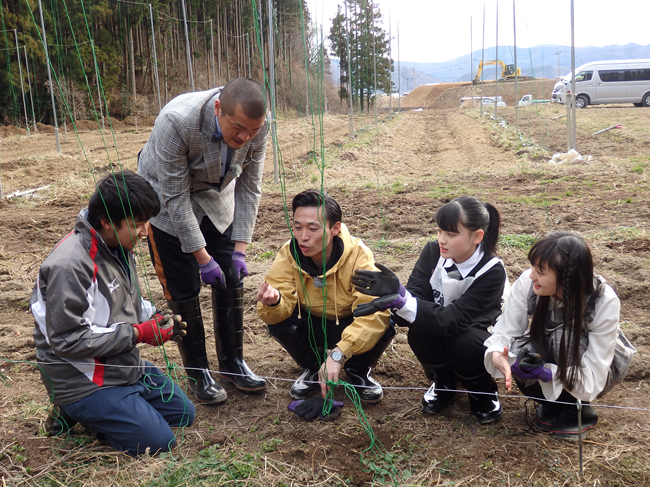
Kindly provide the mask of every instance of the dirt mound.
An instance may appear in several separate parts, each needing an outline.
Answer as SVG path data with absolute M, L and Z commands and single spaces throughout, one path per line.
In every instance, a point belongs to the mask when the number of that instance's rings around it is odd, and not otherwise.
M 39 122 L 37 122 L 37 128 L 40 133 L 53 134 L 54 132 L 54 126 L 43 124 Z
M 143 127 L 147 126 L 152 127 L 154 124 L 156 116 L 137 117 L 133 116 L 128 116 L 122 121 L 125 127 L 129 127 L 129 126 L 133 127 L 137 125 L 139 127 Z
M 459 86 L 446 90 L 430 104 L 426 107 L 432 109 L 438 109 L 455 108 L 460 106 L 461 98 L 466 97 L 482 95 L 482 85 L 474 86 L 470 84 L 456 84 Z M 525 94 L 532 94 L 534 99 L 550 99 L 552 90 L 557 80 L 550 79 L 539 79 L 535 80 L 518 82 L 518 101 Z M 512 106 L 516 105 L 515 82 L 498 82 L 497 87 L 497 93 L 507 105 Z M 483 83 L 483 96 L 495 96 L 495 83 Z
M 436 100 L 441 94 L 450 89 L 468 85 L 468 83 L 439 83 L 441 84 L 425 85 L 419 86 L 413 90 L 402 100 L 401 105 L 405 107 L 426 107 Z
M 6 137 L 20 135 L 26 135 L 26 130 L 15 126 L 0 126 L 0 137 Z

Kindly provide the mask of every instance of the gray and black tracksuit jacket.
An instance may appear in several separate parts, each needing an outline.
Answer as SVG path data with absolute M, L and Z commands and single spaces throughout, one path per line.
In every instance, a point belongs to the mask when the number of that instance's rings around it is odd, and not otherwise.
M 100 389 L 132 384 L 142 375 L 144 363 L 138 352 L 133 325 L 144 321 L 155 312 L 154 307 L 140 296 L 136 273 L 136 264 L 132 251 L 125 252 L 130 273 L 117 256 L 122 249 L 112 252 L 86 219 L 87 209 L 83 209 L 77 217 L 75 229 L 58 243 L 42 265 L 30 301 L 30 308 L 36 322 L 34 333 L 37 360 L 40 367 L 42 380 L 53 403 L 60 407 L 77 401 Z

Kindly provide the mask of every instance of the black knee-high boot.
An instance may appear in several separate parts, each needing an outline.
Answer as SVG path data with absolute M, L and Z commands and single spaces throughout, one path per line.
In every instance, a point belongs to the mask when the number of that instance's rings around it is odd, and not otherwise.
M 266 387 L 266 381 L 254 374 L 243 359 L 243 287 L 220 289 L 212 287 L 213 324 L 214 328 L 217 354 L 219 362 L 220 376 L 234 384 L 237 389 L 249 393 L 263 391 Z
M 598 420 L 598 415 L 588 402 L 582 402 L 581 417 L 581 428 L 579 428 L 577 401 L 567 390 L 563 390 L 556 401 L 546 400 L 538 382 L 525 381 L 518 376 L 513 375 L 514 380 L 523 394 L 534 399 L 539 405 L 536 416 L 535 425 L 541 430 L 561 439 L 572 440 L 578 440 L 580 430 L 583 435 L 595 426 Z
M 317 355 L 310 344 L 307 326 L 303 326 L 298 324 L 289 324 L 285 321 L 280 325 L 268 325 L 268 329 L 270 333 L 290 355 L 294 360 L 304 371 L 290 389 L 290 396 L 295 399 L 299 400 L 308 398 L 321 389 L 318 380 L 318 373 L 320 366 Z
M 227 398 L 227 393 L 220 384 L 216 382 L 210 373 L 205 344 L 205 334 L 200 305 L 199 296 L 185 301 L 168 301 L 169 306 L 175 314 L 180 315 L 183 321 L 187 323 L 187 334 L 178 345 L 187 376 L 190 378 L 189 383 L 197 401 L 201 403 L 212 404 L 223 403 Z
M 385 333 L 372 349 L 362 354 L 353 356 L 344 363 L 343 367 L 348 377 L 349 381 L 356 389 L 362 401 L 372 404 L 380 402 L 383 397 L 383 391 L 381 385 L 370 376 L 371 371 L 383 353 L 391 343 L 395 334 L 395 328 L 391 325 Z
M 461 383 L 468 391 L 471 410 L 475 414 L 480 424 L 486 424 L 494 422 L 501 418 L 503 411 L 498 396 L 498 388 L 496 382 L 489 373 L 485 372 L 475 377 L 469 378 L 459 377 Z
M 432 414 L 436 414 L 440 412 L 450 405 L 456 392 L 448 390 L 455 390 L 457 377 L 450 363 L 443 365 L 432 365 L 421 363 L 425 374 L 433 383 L 423 396 L 421 402 L 424 412 Z

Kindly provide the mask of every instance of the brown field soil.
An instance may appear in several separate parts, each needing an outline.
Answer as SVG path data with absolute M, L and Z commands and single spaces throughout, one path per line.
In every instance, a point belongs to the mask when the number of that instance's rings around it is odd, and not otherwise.
M 63 485 L 78 486 L 165 485 L 342 486 L 397 485 L 490 486 L 649 486 L 649 110 L 623 106 L 591 107 L 577 113 L 577 149 L 591 161 L 557 166 L 547 162 L 552 153 L 566 149 L 565 126 L 562 107 L 539 107 L 518 111 L 523 138 L 514 136 L 514 108 L 508 107 L 499 113 L 510 125 L 506 128 L 457 105 L 448 109 L 406 112 L 394 118 L 381 117 L 376 127 L 372 116 L 355 117 L 356 141 L 348 140 L 348 117 L 328 114 L 322 119 L 281 119 L 277 127 L 285 191 L 273 181 L 273 156 L 269 148 L 258 221 L 248 256 L 250 275 L 245 281 L 245 356 L 253 371 L 268 378 L 268 389 L 261 395 L 244 395 L 227 384 L 228 400 L 220 406 L 198 406 L 196 423 L 179 434 L 183 441 L 173 455 L 133 460 L 94 440 L 89 432 L 77 425 L 69 439 L 51 439 L 41 435 L 49 406 L 34 360 L 33 321 L 27 307 L 38 268 L 54 244 L 71 229 L 76 215 L 93 190 L 93 172 L 99 178 L 111 162 L 133 168 L 149 131 L 132 126 L 113 135 L 86 130 L 62 143 L 62 155 L 55 154 L 54 137 L 45 130 L 30 139 L 5 132 L 0 146 L 2 190 L 5 194 L 48 186 L 32 195 L 0 202 L 0 473 L 4 485 Z M 341 387 L 334 394 L 346 403 L 340 418 L 331 423 L 306 423 L 287 410 L 289 386 L 301 371 L 269 334 L 255 312 L 255 295 L 279 247 L 290 237 L 282 216 L 285 201 L 302 189 L 325 187 L 341 203 L 348 228 L 374 250 L 377 261 L 389 266 L 406 281 L 423 245 L 435 235 L 434 211 L 453 197 L 469 194 L 494 203 L 501 212 L 503 241 L 500 250 L 512 281 L 527 267 L 526 253 L 533 240 L 554 229 L 581 232 L 592 248 L 597 271 L 610 281 L 622 299 L 621 327 L 639 350 L 624 382 L 595 404 L 601 419 L 583 443 L 583 476 L 579 476 L 579 443 L 556 440 L 529 427 L 534 417 L 533 403 L 500 387 L 505 414 L 498 423 L 481 427 L 470 414 L 467 394 L 459 394 L 451 407 L 437 417 L 421 413 L 420 398 L 429 384 L 404 338 L 405 328 L 379 361 L 373 376 L 386 388 L 384 401 L 363 411 L 376 439 L 390 455 L 374 459 L 370 438 Z M 177 348 L 171 343 L 162 351 L 143 345 L 142 356 L 160 366 L 180 361 Z M 141 281 L 154 303 L 164 306 L 160 287 L 145 256 L 146 272 Z M 210 293 L 206 287 L 201 296 L 207 331 L 211 331 Z M 213 369 L 218 369 L 212 332 L 208 333 L 208 352 Z M 626 127 L 592 137 L 594 131 L 617 123 Z

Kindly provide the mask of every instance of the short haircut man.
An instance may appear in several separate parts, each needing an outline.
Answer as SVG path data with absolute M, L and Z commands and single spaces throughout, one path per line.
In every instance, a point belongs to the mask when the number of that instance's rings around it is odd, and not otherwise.
M 219 404 L 227 399 L 227 392 L 212 376 L 206 351 L 203 317 L 199 299 L 202 283 L 212 287 L 212 317 L 220 377 L 246 393 L 262 392 L 266 387 L 266 381 L 251 371 L 243 357 L 243 280 L 248 274 L 245 251 L 252 238 L 261 195 L 261 185 L 268 137 L 267 106 L 264 85 L 250 78 L 236 78 L 223 87 L 205 91 L 182 94 L 170 101 L 159 114 L 149 139 L 139 155 L 138 173 L 150 182 L 158 194 L 162 205 L 161 212 L 152 220 L 149 241 L 150 254 L 169 307 L 187 321 L 187 339 L 178 346 L 196 400 L 205 404 Z
M 183 391 L 153 365 L 140 357 L 136 343 L 160 345 L 176 335 L 176 321 L 171 314 L 162 313 L 140 295 L 133 248 L 148 232 L 148 220 L 160 210 L 157 194 L 146 180 L 128 169 L 102 178 L 90 199 L 89 208 L 82 209 L 77 217 L 74 229 L 58 243 L 41 266 L 30 300 L 30 309 L 35 319 L 34 340 L 43 383 L 55 407 L 45 425 L 51 436 L 66 433 L 78 422 L 97 433 L 115 448 L 132 455 L 169 450 L 176 442 L 170 426 L 189 426 L 194 422 L 195 409 Z
M 353 317 L 353 310 L 359 305 L 370 302 L 371 298 L 351 288 L 351 276 L 355 269 L 376 270 L 372 253 L 361 240 L 350 235 L 346 226 L 341 221 L 343 212 L 335 199 L 315 189 L 310 189 L 296 195 L 292 202 L 292 239 L 282 247 L 258 292 L 258 316 L 267 324 L 270 334 L 281 344 L 304 371 L 290 389 L 290 396 L 295 399 L 306 399 L 321 389 L 322 395 L 326 394 L 325 380 L 336 380 L 342 367 L 364 403 L 378 403 L 383 397 L 382 387 L 370 376 L 370 372 L 395 335 L 389 312 L 380 312 L 364 317 Z M 323 358 L 325 345 L 330 351 L 327 360 L 321 365 L 318 358 Z M 326 324 L 324 333 L 321 326 L 323 317 Z M 322 302 L 327 294 L 326 304 Z

